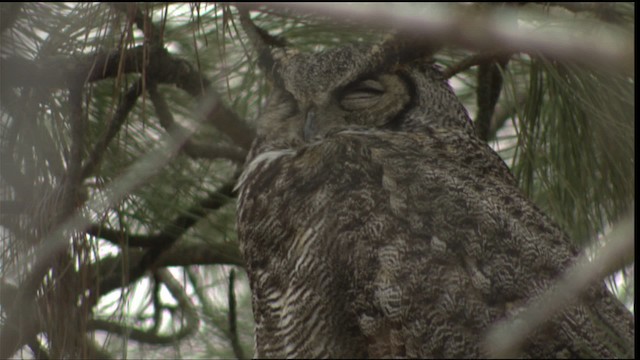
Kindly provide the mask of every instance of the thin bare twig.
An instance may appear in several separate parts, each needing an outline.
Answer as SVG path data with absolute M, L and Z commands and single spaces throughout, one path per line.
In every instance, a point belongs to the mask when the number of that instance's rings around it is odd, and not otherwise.
M 81 78 L 75 85 L 70 88 L 69 97 L 70 112 L 69 117 L 71 124 L 71 137 L 72 141 L 70 151 L 70 155 L 67 164 L 67 169 L 63 193 L 63 203 L 61 207 L 62 214 L 64 217 L 68 216 L 76 209 L 78 196 L 83 178 L 82 175 L 82 166 L 85 143 L 85 121 L 82 104 L 83 100 L 83 82 Z
M 231 343 L 233 351 L 237 359 L 246 359 L 242 348 L 240 344 L 237 329 L 237 321 L 236 304 L 234 284 L 235 280 L 235 272 L 232 268 L 229 274 L 228 299 L 228 305 L 229 339 Z

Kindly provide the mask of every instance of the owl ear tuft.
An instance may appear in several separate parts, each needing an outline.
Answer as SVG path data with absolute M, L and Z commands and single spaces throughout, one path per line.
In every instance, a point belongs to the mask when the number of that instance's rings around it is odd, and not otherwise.
M 405 32 L 396 32 L 393 34 L 388 35 L 381 45 L 385 65 L 402 64 L 409 63 L 416 60 L 424 60 L 432 58 L 436 52 L 442 48 L 442 44 Z
M 238 7 L 241 25 L 251 43 L 258 53 L 258 63 L 268 77 L 273 77 L 273 71 L 274 67 L 279 60 L 284 55 L 289 44 L 283 37 L 271 35 L 265 30 L 257 26 L 251 19 L 250 14 L 248 9 L 244 7 Z

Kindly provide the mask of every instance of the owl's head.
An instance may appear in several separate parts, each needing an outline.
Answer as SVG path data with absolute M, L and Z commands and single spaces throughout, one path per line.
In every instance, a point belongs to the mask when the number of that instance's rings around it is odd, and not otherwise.
M 257 153 L 267 150 L 298 147 L 343 129 L 380 129 L 411 132 L 424 131 L 429 127 L 457 127 L 473 132 L 472 124 L 465 109 L 432 61 L 432 52 L 416 49 L 417 41 L 399 40 L 397 35 L 381 43 L 369 46 L 360 44 L 343 46 L 318 53 L 305 54 L 285 46 L 260 44 L 259 49 L 262 69 L 272 82 L 272 90 L 266 107 L 258 120 Z

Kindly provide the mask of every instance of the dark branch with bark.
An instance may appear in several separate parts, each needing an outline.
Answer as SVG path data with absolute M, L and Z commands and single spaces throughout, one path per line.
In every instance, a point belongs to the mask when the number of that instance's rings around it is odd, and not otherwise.
M 476 90 L 476 96 L 478 109 L 474 123 L 478 137 L 487 142 L 491 133 L 493 116 L 502 88 L 503 79 L 502 74 L 509 60 L 509 56 L 502 55 L 482 64 L 479 65 L 477 76 L 477 82 L 478 86 Z
M 143 73 L 158 84 L 173 84 L 198 100 L 221 98 L 211 87 L 211 82 L 207 79 L 187 61 L 173 56 L 164 48 L 137 46 L 130 49 L 114 51 L 107 53 L 72 58 L 58 57 L 34 61 L 16 57 L 0 59 L 0 76 L 3 80 L 3 87 L 30 87 L 42 89 L 52 89 L 69 88 L 76 79 L 82 79 L 89 83 L 116 77 L 120 74 Z M 235 113 L 220 101 L 216 101 L 214 106 L 205 115 L 206 120 L 229 137 L 233 142 L 247 151 L 255 135 L 255 130 Z M 144 59 L 148 59 L 148 67 L 144 67 Z M 129 104 L 132 100 L 127 100 L 124 104 Z
M 102 330 L 122 336 L 126 336 L 130 339 L 148 344 L 161 345 L 165 345 L 174 343 L 191 335 L 198 329 L 199 321 L 197 312 L 183 287 L 171 274 L 168 270 L 157 270 L 157 277 L 166 287 L 172 296 L 178 303 L 178 308 L 181 310 L 182 318 L 186 321 L 176 333 L 166 335 L 157 333 L 156 329 L 147 330 L 103 319 L 93 319 L 88 322 L 88 330 Z
M 118 133 L 125 122 L 128 116 L 134 107 L 143 90 L 142 80 L 140 80 L 130 87 L 115 111 L 113 116 L 108 123 L 107 128 L 94 146 L 82 170 L 82 177 L 85 178 L 89 177 L 98 167 L 105 154 L 106 150 L 108 146 Z
M 155 235 L 140 235 L 126 234 L 120 231 L 94 224 L 87 229 L 87 233 L 96 237 L 102 238 L 116 245 L 123 246 L 154 248 L 159 248 L 166 249 L 170 247 L 180 239 L 180 237 L 211 211 L 216 210 L 227 204 L 230 199 L 233 198 L 233 191 L 235 180 L 222 185 L 217 191 L 210 192 L 208 196 L 177 217 Z

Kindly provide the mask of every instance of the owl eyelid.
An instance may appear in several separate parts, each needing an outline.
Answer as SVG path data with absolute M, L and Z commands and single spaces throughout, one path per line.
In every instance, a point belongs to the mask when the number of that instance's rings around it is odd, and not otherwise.
M 357 82 L 346 88 L 339 97 L 340 104 L 345 110 L 352 111 L 363 109 L 371 106 L 371 101 L 374 101 L 386 93 L 385 88 L 383 84 L 378 81 L 371 79 Z
M 363 92 L 375 94 L 380 94 L 385 92 L 385 88 L 383 84 L 376 80 L 370 79 L 365 80 L 357 82 L 347 88 L 346 93 Z

